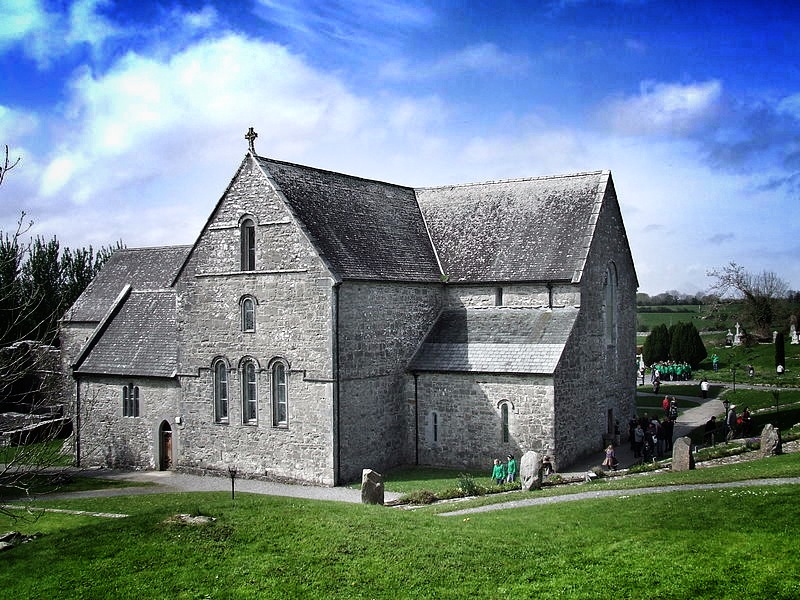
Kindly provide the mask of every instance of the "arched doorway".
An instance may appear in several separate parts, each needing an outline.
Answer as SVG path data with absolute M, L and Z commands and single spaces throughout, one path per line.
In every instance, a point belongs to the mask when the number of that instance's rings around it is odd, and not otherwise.
M 172 466 L 172 432 L 171 427 L 167 421 L 163 421 L 160 426 L 159 431 L 159 447 L 160 451 L 159 466 L 159 470 L 169 470 Z

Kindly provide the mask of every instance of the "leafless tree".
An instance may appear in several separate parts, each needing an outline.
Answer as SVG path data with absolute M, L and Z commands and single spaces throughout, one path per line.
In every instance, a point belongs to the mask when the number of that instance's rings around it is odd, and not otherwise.
M 785 298 L 789 290 L 789 284 L 774 272 L 765 270 L 760 273 L 752 273 L 733 261 L 724 266 L 710 271 L 706 274 L 715 279 L 709 291 L 717 294 L 721 297 L 730 297 L 743 299 L 749 316 L 759 334 L 766 335 L 769 331 L 775 312 L 776 303 L 781 299 Z

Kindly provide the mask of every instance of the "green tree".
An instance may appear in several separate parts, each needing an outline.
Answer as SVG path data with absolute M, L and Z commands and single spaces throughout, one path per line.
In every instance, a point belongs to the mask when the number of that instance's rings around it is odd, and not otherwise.
M 694 370 L 707 357 L 707 351 L 698 331 L 693 323 L 687 322 L 678 322 L 670 328 L 670 358 L 678 362 L 684 362 L 690 365 Z
M 785 357 L 785 353 L 784 336 L 782 332 L 778 332 L 775 338 L 775 364 L 776 368 L 781 365 L 785 367 L 786 363 Z
M 670 347 L 671 343 L 669 332 L 665 324 L 660 324 L 655 326 L 645 341 L 643 348 L 643 359 L 647 365 L 666 360 L 669 358 Z

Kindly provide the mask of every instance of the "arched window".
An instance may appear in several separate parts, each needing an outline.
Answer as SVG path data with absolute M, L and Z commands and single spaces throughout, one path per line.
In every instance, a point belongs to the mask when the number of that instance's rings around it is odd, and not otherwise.
M 251 360 L 248 360 L 243 363 L 242 374 L 242 383 L 243 423 L 252 423 L 257 422 L 257 385 L 256 374 L 257 372 L 255 362 Z
M 244 332 L 251 332 L 255 331 L 255 300 L 251 297 L 243 297 L 240 304 L 241 312 L 241 330 Z
M 288 426 L 288 386 L 286 365 L 282 362 L 275 362 L 272 367 L 272 394 L 273 426 Z
M 122 400 L 123 398 L 123 417 L 139 417 L 139 388 L 131 383 L 123 387 Z
M 605 335 L 606 345 L 611 346 L 616 345 L 617 335 L 617 313 L 618 309 L 617 302 L 617 278 L 615 266 L 612 262 L 608 267 L 605 275 L 604 298 L 604 307 Z
M 509 405 L 504 402 L 501 406 L 501 416 L 502 434 L 501 439 L 502 443 L 508 443 L 510 439 L 509 424 Z
M 228 390 L 227 367 L 223 360 L 219 360 L 214 363 L 213 370 L 214 408 L 215 422 L 228 422 Z
M 240 227 L 241 231 L 241 271 L 250 271 L 255 270 L 255 225 L 252 219 L 248 218 L 243 220 Z

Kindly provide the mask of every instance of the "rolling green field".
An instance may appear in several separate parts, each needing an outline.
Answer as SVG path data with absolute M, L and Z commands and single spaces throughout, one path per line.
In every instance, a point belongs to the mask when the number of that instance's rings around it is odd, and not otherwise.
M 446 505 L 411 511 L 391 508 L 240 494 L 233 500 L 225 493 L 178 494 L 44 501 L 39 506 L 123 513 L 129 517 L 114 519 L 44 512 L 37 521 L 11 522 L 0 516 L 0 530 L 18 529 L 28 534 L 39 532 L 41 537 L 0 555 L 0 585 L 8 598 L 179 598 L 520 598 L 553 596 L 575 598 L 796 598 L 800 593 L 800 507 L 797 502 L 797 484 L 711 490 L 688 490 L 648 495 L 586 500 L 455 517 L 437 516 Z M 653 475 L 572 487 L 575 492 L 624 485 L 661 485 L 677 481 L 736 480 L 739 464 L 684 473 Z M 740 465 L 748 477 L 800 475 L 800 455 L 784 455 Z M 170 518 L 179 513 L 205 514 L 217 519 L 206 525 L 183 525 Z
M 661 307 L 657 306 L 639 307 L 637 311 L 637 331 L 651 331 L 655 326 L 663 324 L 669 327 L 679 322 L 690 322 L 694 323 L 698 330 L 704 329 L 704 324 L 700 310 L 702 306 L 696 305 L 690 305 L 682 306 L 665 306 Z

